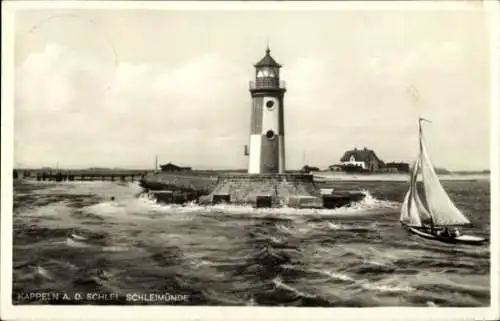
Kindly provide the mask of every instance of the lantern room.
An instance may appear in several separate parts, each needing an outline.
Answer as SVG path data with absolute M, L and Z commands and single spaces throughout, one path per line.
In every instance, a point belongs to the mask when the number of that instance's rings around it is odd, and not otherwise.
M 276 62 L 271 56 L 269 46 L 266 50 L 266 55 L 256 64 L 254 66 L 256 69 L 256 75 L 255 88 L 280 88 L 280 84 L 279 73 L 281 65 Z

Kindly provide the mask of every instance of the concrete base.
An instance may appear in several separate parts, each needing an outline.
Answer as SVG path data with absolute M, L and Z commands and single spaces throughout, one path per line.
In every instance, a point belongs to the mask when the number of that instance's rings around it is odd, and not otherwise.
M 301 173 L 271 174 L 232 174 L 219 175 L 218 178 L 210 177 L 210 186 L 203 181 L 202 190 L 189 187 L 195 177 L 188 177 L 184 180 L 176 176 L 174 184 L 170 176 L 165 176 L 158 186 L 150 184 L 151 180 L 147 182 L 147 186 L 143 186 L 158 203 L 167 204 L 185 204 L 191 202 L 197 202 L 202 205 L 211 205 L 225 203 L 258 207 L 281 207 L 304 208 L 327 208 L 331 209 L 346 206 L 363 199 L 366 195 L 360 192 L 348 191 L 343 192 L 335 191 L 328 194 L 321 194 L 320 189 L 316 186 L 312 175 Z
M 198 200 L 197 196 L 181 191 L 163 190 L 161 191 L 155 190 L 153 191 L 149 191 L 149 194 L 155 199 L 157 203 L 166 204 L 183 204 L 194 201 Z
M 258 207 L 282 207 L 284 206 L 302 208 L 323 208 L 323 200 L 319 190 L 314 184 L 313 175 L 299 173 L 288 173 L 284 174 L 227 174 L 219 176 L 215 187 L 207 197 L 200 198 L 200 203 L 218 203 L 223 200 L 228 201 L 232 204 L 251 205 Z

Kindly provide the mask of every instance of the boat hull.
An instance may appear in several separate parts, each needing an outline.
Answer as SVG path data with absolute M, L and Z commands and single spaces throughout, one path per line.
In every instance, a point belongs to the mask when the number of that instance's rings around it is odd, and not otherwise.
M 487 239 L 479 237 L 466 235 L 462 235 L 454 238 L 441 236 L 427 232 L 425 228 L 421 228 L 409 226 L 403 223 L 401 223 L 405 229 L 414 234 L 427 239 L 439 241 L 445 243 L 457 244 L 480 245 L 486 242 Z

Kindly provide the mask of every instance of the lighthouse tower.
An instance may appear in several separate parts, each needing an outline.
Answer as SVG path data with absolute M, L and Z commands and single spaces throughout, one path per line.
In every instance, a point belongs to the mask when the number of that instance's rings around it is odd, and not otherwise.
M 312 174 L 301 172 L 285 172 L 285 153 L 284 108 L 283 101 L 286 90 L 284 82 L 280 81 L 280 65 L 270 56 L 270 48 L 266 48 L 266 54 L 255 66 L 255 80 L 250 82 L 250 93 L 252 97 L 250 147 L 245 146 L 245 155 L 249 155 L 249 162 L 248 173 L 224 173 L 220 174 L 214 186 L 210 188 L 210 194 L 200 197 L 199 204 L 214 204 L 222 202 L 234 204 L 248 205 L 252 204 L 257 207 L 279 207 L 283 206 L 301 208 L 334 208 L 363 198 L 364 194 L 356 196 L 352 194 L 344 195 L 322 195 L 316 185 Z
M 254 66 L 256 70 L 255 81 L 250 81 L 250 91 L 252 99 L 251 116 L 251 126 L 248 174 L 284 173 L 285 169 L 284 112 L 283 100 L 286 90 L 284 82 L 280 80 L 279 76 L 281 65 L 276 62 L 271 56 L 269 46 L 266 50 L 266 55 Z

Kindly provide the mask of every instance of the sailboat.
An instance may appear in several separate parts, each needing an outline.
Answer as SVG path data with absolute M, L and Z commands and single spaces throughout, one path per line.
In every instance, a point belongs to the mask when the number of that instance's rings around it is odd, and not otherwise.
M 466 235 L 458 235 L 456 227 L 471 225 L 469 220 L 454 204 L 444 189 L 441 184 L 425 147 L 422 130 L 422 122 L 427 120 L 419 117 L 419 155 L 414 163 L 411 175 L 409 188 L 405 196 L 401 209 L 400 221 L 403 227 L 410 232 L 425 238 L 448 243 L 459 243 L 477 245 L 481 244 L 487 240 L 481 237 Z M 424 192 L 421 198 L 417 189 L 417 179 L 419 174 L 421 174 Z M 455 228 L 455 232 L 449 232 L 451 228 Z

